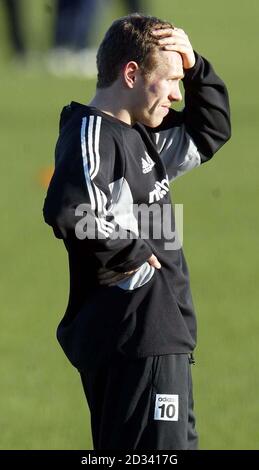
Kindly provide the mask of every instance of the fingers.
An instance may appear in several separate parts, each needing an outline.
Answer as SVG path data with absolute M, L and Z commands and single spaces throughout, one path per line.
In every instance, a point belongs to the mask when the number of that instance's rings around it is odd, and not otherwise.
M 178 39 L 182 39 L 189 42 L 189 39 L 186 33 L 181 29 L 176 28 L 172 29 L 173 28 L 169 29 L 165 29 L 153 30 L 152 33 L 154 37 L 156 37 L 159 42 L 159 44 L 167 43 L 167 41 L 177 40 Z
M 157 269 L 160 269 L 161 267 L 161 265 L 157 258 L 153 253 L 152 256 L 148 259 L 148 263 L 152 266 Z
M 169 36 L 163 37 L 158 40 L 158 44 L 161 46 L 164 46 L 170 44 L 179 44 L 190 45 L 189 41 L 186 37 L 178 35 L 172 35 L 174 36 Z
M 112 286 L 116 285 L 120 281 L 128 279 L 133 274 L 139 270 L 139 268 L 136 269 L 128 272 L 120 273 L 117 272 L 113 270 L 108 270 L 104 268 L 100 268 L 97 275 L 99 284 L 103 286 Z M 150 265 L 151 266 L 157 269 L 161 269 L 161 265 L 156 256 L 154 254 L 147 260 Z
M 168 51 L 175 51 L 180 53 L 182 57 L 184 69 L 188 69 L 194 66 L 195 62 L 195 57 L 192 46 L 188 37 L 186 33 L 182 29 L 178 28 L 167 28 L 165 29 L 153 30 L 152 32 L 153 36 L 157 38 L 157 43 L 163 50 Z
M 167 51 L 173 51 L 178 52 L 182 55 L 187 55 L 190 51 L 190 49 L 184 44 L 167 44 L 169 45 L 165 45 L 163 49 Z
M 174 45 L 178 45 L 187 46 L 191 47 L 191 45 L 188 37 L 183 30 L 172 30 L 167 29 L 165 30 L 158 30 L 153 32 L 153 36 L 157 37 L 158 43 L 161 46 Z M 164 32 L 161 35 L 160 32 Z

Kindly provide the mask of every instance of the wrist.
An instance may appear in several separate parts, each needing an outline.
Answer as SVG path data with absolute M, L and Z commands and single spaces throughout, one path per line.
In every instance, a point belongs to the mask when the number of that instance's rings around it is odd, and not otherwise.
M 186 83 L 192 80 L 198 74 L 199 76 L 199 71 L 202 67 L 202 63 L 203 63 L 201 56 L 196 52 L 194 51 L 195 62 L 193 66 L 187 69 L 184 69 L 185 75 L 183 81 L 185 83 Z

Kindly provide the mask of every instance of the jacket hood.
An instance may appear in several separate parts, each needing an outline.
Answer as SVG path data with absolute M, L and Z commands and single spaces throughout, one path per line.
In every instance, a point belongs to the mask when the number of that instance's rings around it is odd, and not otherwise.
M 82 114 L 86 112 L 85 111 L 86 105 L 85 105 L 72 101 L 72 102 L 64 107 L 61 112 L 60 117 L 59 126 L 59 130 L 60 132 L 63 128 L 68 122 L 73 117 L 78 113 Z

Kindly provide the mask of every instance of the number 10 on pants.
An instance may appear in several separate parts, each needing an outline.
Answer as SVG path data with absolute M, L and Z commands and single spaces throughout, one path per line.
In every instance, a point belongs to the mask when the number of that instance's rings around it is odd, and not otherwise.
M 179 407 L 179 395 L 163 394 L 156 394 L 155 408 L 154 417 L 155 420 L 176 421 L 178 421 Z

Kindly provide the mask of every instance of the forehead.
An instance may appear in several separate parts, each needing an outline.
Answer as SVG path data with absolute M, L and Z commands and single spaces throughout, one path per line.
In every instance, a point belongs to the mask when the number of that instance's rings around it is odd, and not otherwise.
M 155 73 L 161 75 L 169 75 L 172 77 L 183 77 L 183 64 L 181 55 L 177 52 L 173 51 L 164 51 L 158 50 L 154 56 L 156 64 L 154 70 Z

